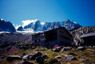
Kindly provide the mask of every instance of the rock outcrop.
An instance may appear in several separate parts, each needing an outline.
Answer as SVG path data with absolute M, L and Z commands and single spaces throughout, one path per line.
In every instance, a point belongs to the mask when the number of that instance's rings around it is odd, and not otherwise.
M 95 26 L 90 26 L 86 27 L 81 27 L 78 29 L 71 31 L 72 36 L 73 34 L 74 40 L 75 45 L 77 45 L 81 44 L 81 41 L 80 36 L 84 34 L 91 33 L 95 33 Z

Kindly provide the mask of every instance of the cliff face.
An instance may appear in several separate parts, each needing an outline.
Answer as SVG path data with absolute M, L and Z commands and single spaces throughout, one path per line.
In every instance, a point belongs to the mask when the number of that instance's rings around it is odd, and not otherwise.
M 74 40 L 75 45 L 79 45 L 77 44 L 82 42 L 81 41 L 80 36 L 84 34 L 91 33 L 95 33 L 95 26 L 90 26 L 86 27 L 81 27 L 78 29 L 71 31 L 72 36 L 73 34 Z

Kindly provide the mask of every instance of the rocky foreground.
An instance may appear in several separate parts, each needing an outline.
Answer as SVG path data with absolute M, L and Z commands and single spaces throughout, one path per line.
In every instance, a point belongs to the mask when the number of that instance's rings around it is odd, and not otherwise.
M 56 45 L 55 47 L 51 48 L 50 47 L 46 48 L 39 46 L 38 47 L 28 44 L 30 45 L 26 44 L 26 46 L 24 43 L 23 45 L 13 46 L 9 48 L 3 47 L 5 48 L 0 49 L 0 55 L 1 53 L 0 58 L 0 64 L 95 64 L 95 46 L 87 46 L 83 47 L 81 46 L 77 47 L 63 46 L 58 46 Z M 4 50 L 6 51 L 3 51 Z

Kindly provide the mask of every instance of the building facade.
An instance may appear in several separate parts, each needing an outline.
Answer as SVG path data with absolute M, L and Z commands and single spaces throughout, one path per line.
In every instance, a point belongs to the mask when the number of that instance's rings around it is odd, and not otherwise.
M 39 45 L 44 46 L 45 46 L 45 39 L 46 41 L 44 34 L 45 33 L 34 33 L 36 34 L 32 34 L 32 44 L 36 46 L 41 46 Z
M 45 34 L 46 41 L 45 41 L 49 46 L 60 45 L 73 45 L 73 36 L 63 27 L 55 29 L 45 32 L 44 34 Z
M 63 27 L 59 28 L 58 28 L 51 30 L 45 32 L 39 33 L 32 35 L 32 43 L 36 45 L 46 46 L 50 46 L 53 47 L 55 45 L 72 45 L 73 43 L 73 38 L 71 34 Z

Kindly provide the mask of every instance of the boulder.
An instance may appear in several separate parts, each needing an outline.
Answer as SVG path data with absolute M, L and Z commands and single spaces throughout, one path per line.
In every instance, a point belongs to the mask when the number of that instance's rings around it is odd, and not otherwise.
M 56 59 L 51 59 L 49 63 L 50 64 L 61 64 L 61 62 Z
M 65 47 L 61 50 L 64 51 L 72 50 L 72 47 Z
M 66 61 L 70 61 L 76 58 L 74 57 L 76 56 L 64 54 L 62 56 L 65 60 Z
M 34 64 L 27 61 L 25 61 L 21 64 Z
M 42 55 L 43 58 L 46 59 L 49 57 L 46 55 Z
M 36 62 L 40 64 L 44 64 L 44 58 L 40 56 L 38 56 L 35 60 Z
M 53 50 L 54 52 L 58 52 L 62 49 L 61 45 L 60 47 L 54 48 Z
M 42 56 L 42 53 L 40 52 L 35 53 L 37 54 L 32 55 L 28 55 L 28 59 L 31 60 L 35 60 L 37 57 Z
M 79 50 L 85 50 L 85 47 L 81 46 L 80 46 L 76 49 Z
M 19 56 L 17 55 L 11 55 L 7 57 L 7 61 L 19 60 L 23 59 Z
M 83 61 L 81 62 L 85 62 L 89 61 L 89 59 L 82 56 L 79 58 Z
M 69 55 L 78 56 L 74 53 L 69 53 Z
M 64 54 L 62 55 L 55 56 L 55 58 L 64 58 L 64 62 L 65 61 L 77 60 L 77 58 L 75 56 L 71 55 Z
M 24 55 L 22 59 L 24 60 L 28 59 L 28 55 Z
M 54 57 L 56 58 L 62 58 L 62 56 L 60 55 L 56 56 Z
M 34 55 L 38 56 L 42 56 L 42 52 L 38 52 Z
M 85 58 L 83 60 L 82 58 L 82 62 L 86 62 L 90 60 Z

